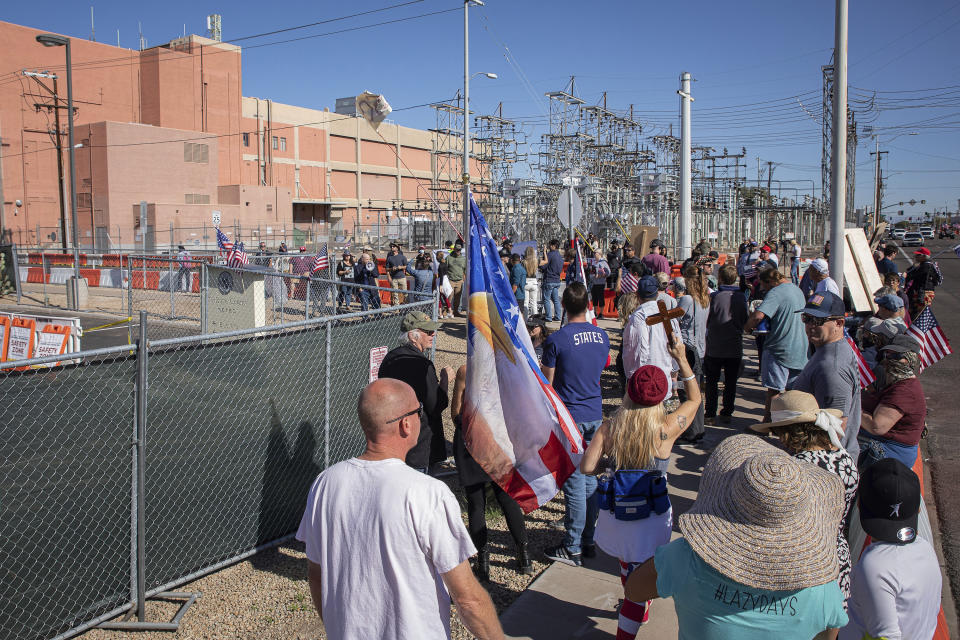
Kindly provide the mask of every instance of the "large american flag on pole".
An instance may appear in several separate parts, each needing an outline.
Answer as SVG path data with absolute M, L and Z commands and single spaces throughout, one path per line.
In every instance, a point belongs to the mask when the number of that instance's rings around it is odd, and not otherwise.
M 467 377 L 462 417 L 464 443 L 474 459 L 527 513 L 552 499 L 565 481 L 579 465 L 584 449 L 582 438 L 571 415 L 541 371 L 515 296 L 510 286 L 494 239 L 480 210 L 471 197 L 470 203 L 469 264 L 469 294 L 467 340 Z
M 921 371 L 953 352 L 948 341 L 939 324 L 933 314 L 932 309 L 928 306 L 916 317 L 908 328 L 906 333 L 917 339 L 921 343 L 920 360 Z
M 855 342 L 844 328 L 844 336 L 848 344 L 851 348 L 856 358 L 858 366 L 859 381 L 862 388 L 866 388 L 877 379 L 865 360 Z
M 313 263 L 311 274 L 316 274 L 317 272 L 325 270 L 329 268 L 328 248 L 327 243 L 324 243 L 315 257 Z

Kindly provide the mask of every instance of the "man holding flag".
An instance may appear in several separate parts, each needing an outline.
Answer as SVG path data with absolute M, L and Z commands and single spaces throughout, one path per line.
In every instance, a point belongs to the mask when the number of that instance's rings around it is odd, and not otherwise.
M 602 422 L 602 400 L 600 377 L 609 359 L 609 339 L 605 331 L 595 326 L 588 317 L 589 295 L 583 283 L 574 281 L 565 288 L 561 302 L 569 322 L 558 331 L 550 335 L 545 343 L 541 370 L 570 412 L 587 446 Z M 595 476 L 585 476 L 577 469 L 563 485 L 565 501 L 564 527 L 566 533 L 563 544 L 546 551 L 547 558 L 576 566 L 582 565 L 582 556 L 591 557 L 596 554 L 593 536 L 599 507 L 594 494 L 597 482 Z
M 471 200 L 469 283 L 469 320 L 467 328 L 467 379 L 461 416 L 464 443 L 473 458 L 527 513 L 550 501 L 578 466 L 584 450 L 582 438 L 573 417 L 539 367 L 531 340 L 521 319 L 519 307 L 499 258 L 497 246 L 477 205 Z

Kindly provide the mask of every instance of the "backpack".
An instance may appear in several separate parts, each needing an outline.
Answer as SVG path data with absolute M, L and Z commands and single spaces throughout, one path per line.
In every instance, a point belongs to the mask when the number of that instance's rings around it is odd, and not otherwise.
M 660 470 L 619 470 L 613 473 L 605 473 L 598 478 L 597 492 L 599 508 L 611 511 L 617 520 L 631 521 L 649 518 L 651 513 L 664 514 L 670 507 L 670 500 L 668 495 L 665 475 Z

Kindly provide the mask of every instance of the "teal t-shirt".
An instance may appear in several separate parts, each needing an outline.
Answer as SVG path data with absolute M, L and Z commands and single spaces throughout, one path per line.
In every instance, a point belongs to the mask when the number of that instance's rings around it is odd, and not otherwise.
M 699 557 L 684 538 L 680 538 L 658 548 L 654 556 L 657 575 L 657 591 L 660 597 L 673 597 L 679 625 L 679 640 L 810 640 L 824 629 L 844 627 L 849 621 L 842 605 L 843 599 L 837 581 L 796 591 L 766 591 L 739 584 L 719 573 Z
M 785 282 L 769 290 L 758 308 L 770 321 L 770 329 L 764 340 L 763 347 L 765 351 L 769 351 L 781 365 L 791 369 L 802 369 L 807 362 L 808 340 L 800 316 L 797 312 L 804 308 L 806 301 L 800 288 L 790 283 Z

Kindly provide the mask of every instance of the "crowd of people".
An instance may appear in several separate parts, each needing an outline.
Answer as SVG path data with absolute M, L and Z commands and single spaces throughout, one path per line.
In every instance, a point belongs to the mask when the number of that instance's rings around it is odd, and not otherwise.
M 747 239 L 721 267 L 718 253 L 703 240 L 681 264 L 678 278 L 663 243 L 655 239 L 639 259 L 633 246 L 613 241 L 605 253 L 595 244 L 581 276 L 555 240 L 542 252 L 515 253 L 507 242 L 500 254 L 544 377 L 568 409 L 587 447 L 580 465 L 565 481 L 562 543 L 542 551 L 547 559 L 579 567 L 600 550 L 619 559 L 625 595 L 618 612 L 618 640 L 634 639 L 659 598 L 673 597 L 681 638 L 896 638 L 929 639 L 935 634 L 941 593 L 940 569 L 931 541 L 921 536 L 924 513 L 915 464 L 927 414 L 920 378 L 920 342 L 907 333 L 908 319 L 930 305 L 941 278 L 926 249 L 917 250 L 913 267 L 900 274 L 889 246 L 879 248 L 877 264 L 885 285 L 875 292 L 876 313 L 865 318 L 851 315 L 824 256 L 803 263 L 799 244 Z M 472 458 L 460 430 L 466 368 L 437 370 L 427 354 L 440 324 L 417 310 L 404 316 L 398 346 L 386 355 L 376 380 L 359 395 L 358 418 L 368 444 L 363 454 L 330 467 L 313 483 L 298 536 L 306 545 L 311 593 L 330 638 L 448 638 L 451 597 L 465 626 L 480 639 L 504 637 L 482 582 L 491 577 L 485 509 L 489 488 L 503 512 L 516 550 L 516 571 L 532 573 L 531 551 L 521 508 Z M 670 459 L 675 446 L 712 446 L 693 506 L 675 520 L 683 536 L 670 542 L 675 518 L 668 491 Z M 730 425 L 743 393 L 744 343 L 752 337 L 757 349 L 757 378 L 764 391 L 763 418 L 734 434 L 704 440 L 707 425 Z M 467 526 L 452 490 L 429 475 L 448 457 L 441 416 L 448 408 L 454 424 L 453 454 L 467 506 Z M 614 364 L 608 332 L 588 320 L 587 310 L 614 289 L 623 339 Z M 395 290 L 406 287 L 404 275 L 429 270 L 426 257 L 412 268 L 397 246 L 386 260 Z M 609 365 L 617 369 L 624 396 L 605 420 L 600 378 Z M 462 283 L 466 264 L 458 245 L 439 258 L 441 281 Z M 440 294 L 443 314 L 457 314 L 462 286 Z M 875 379 L 864 389 L 860 355 Z M 871 541 L 864 549 L 852 545 L 866 535 Z M 781 264 L 777 248 L 790 258 Z

